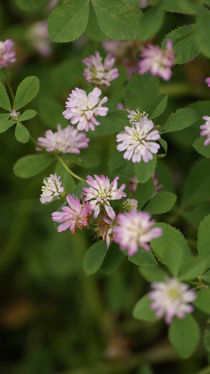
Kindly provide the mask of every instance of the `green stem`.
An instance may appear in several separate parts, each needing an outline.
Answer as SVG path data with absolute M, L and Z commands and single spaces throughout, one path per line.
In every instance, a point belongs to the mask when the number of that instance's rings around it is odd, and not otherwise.
M 76 179 L 82 182 L 84 182 L 84 179 L 79 176 L 76 174 L 70 169 L 69 168 L 61 157 L 56 154 L 54 154 L 57 159 L 68 173 Z
M 12 97 L 13 105 L 12 105 L 14 109 L 15 98 L 12 87 L 11 86 L 9 82 L 8 76 L 6 70 L 3 69 L 3 72 L 6 80 L 6 84 L 10 93 L 11 97 Z

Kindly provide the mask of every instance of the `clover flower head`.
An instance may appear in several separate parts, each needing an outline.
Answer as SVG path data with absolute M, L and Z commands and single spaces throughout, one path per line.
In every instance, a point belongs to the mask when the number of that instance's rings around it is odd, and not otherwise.
M 43 180 L 43 184 L 41 188 L 42 194 L 41 192 L 40 201 L 43 204 L 49 203 L 51 202 L 57 198 L 61 197 L 61 196 L 64 191 L 64 190 L 60 176 L 57 176 L 57 174 L 51 174 L 51 175 Z
M 210 88 L 210 77 L 207 77 L 205 80 L 206 83 L 209 88 Z
M 57 211 L 52 213 L 52 220 L 55 222 L 60 223 L 60 224 L 57 229 L 59 233 L 68 229 L 70 230 L 72 234 L 76 231 L 77 227 L 78 228 L 80 229 L 88 226 L 89 221 L 92 211 L 89 203 L 84 202 L 80 202 L 79 198 L 73 196 L 69 194 L 66 197 L 67 205 L 63 207 L 61 211 Z
M 153 159 L 154 154 L 158 153 L 160 146 L 156 141 L 160 139 L 160 135 L 158 130 L 154 129 L 154 125 L 153 121 L 149 120 L 147 116 L 143 116 L 140 120 L 131 126 L 126 126 L 123 132 L 117 134 L 116 140 L 119 144 L 117 146 L 117 150 L 121 152 L 125 151 L 123 158 L 130 160 L 134 163 L 141 162 L 141 161 L 148 162 Z
M 141 118 L 147 116 L 146 112 L 142 112 L 138 109 L 134 110 L 128 110 L 128 116 L 129 122 L 132 126 L 133 125 L 140 121 Z
M 66 110 L 63 112 L 64 118 L 69 119 L 72 125 L 77 125 L 78 130 L 82 130 L 87 131 L 90 129 L 94 131 L 96 126 L 100 124 L 96 119 L 97 116 L 102 116 L 102 117 L 106 116 L 108 112 L 108 108 L 102 105 L 108 101 L 108 99 L 106 96 L 101 99 L 100 98 L 102 91 L 98 88 L 94 88 L 88 95 L 83 89 L 75 88 L 70 94 L 66 102 Z
M 115 214 L 114 209 L 110 206 L 110 201 L 117 200 L 121 199 L 121 198 L 126 196 L 125 192 L 123 192 L 125 188 L 125 184 L 122 184 L 120 188 L 118 188 L 118 184 L 119 176 L 115 177 L 112 183 L 107 176 L 101 175 L 94 175 L 94 179 L 91 175 L 87 177 L 86 181 L 89 187 L 84 187 L 83 189 L 85 193 L 85 201 L 89 201 L 91 207 L 94 212 L 94 217 L 97 218 L 100 212 L 100 208 L 104 208 L 109 218 L 113 220 L 115 218 Z
M 96 55 L 92 55 L 87 58 L 84 59 L 83 62 L 87 67 L 84 71 L 84 76 L 88 82 L 90 82 L 97 85 L 101 85 L 110 86 L 111 81 L 116 79 L 119 75 L 118 70 L 117 68 L 113 68 L 115 62 L 115 58 L 110 54 L 108 54 L 105 58 L 103 63 L 103 61 L 101 56 L 98 51 L 94 54 Z
M 146 212 L 139 212 L 133 210 L 127 213 L 120 213 L 117 218 L 117 225 L 113 228 L 114 237 L 114 241 L 119 244 L 122 251 L 127 251 L 129 256 L 133 255 L 138 251 L 139 247 L 141 247 L 148 251 L 151 249 L 149 243 L 154 239 L 162 235 L 162 228 L 154 227 L 155 221 L 152 219 L 150 214 Z
M 149 294 L 149 297 L 152 301 L 151 305 L 151 309 L 155 311 L 157 318 L 165 317 L 165 321 L 168 325 L 171 323 L 174 317 L 176 317 L 180 319 L 184 318 L 187 313 L 192 313 L 193 307 L 190 303 L 196 299 L 196 295 L 194 291 L 189 288 L 188 284 L 180 283 L 176 278 L 172 278 L 162 282 L 156 282 L 152 284 L 152 290 Z
M 138 205 L 138 201 L 135 199 L 134 199 L 129 198 L 125 200 L 122 205 L 123 206 L 123 210 L 126 212 L 133 211 L 137 211 Z
M 110 244 L 113 239 L 113 228 L 115 223 L 115 219 L 113 220 L 107 217 L 103 217 L 96 222 L 95 232 L 97 236 L 103 240 L 107 240 L 106 241 L 107 250 L 109 248 Z
M 10 39 L 8 39 L 3 42 L 4 41 L 0 41 L 0 68 L 7 68 L 10 64 L 15 62 L 16 61 L 16 57 L 14 49 L 14 42 Z
M 143 74 L 149 71 L 153 76 L 158 76 L 167 81 L 170 80 L 172 73 L 172 68 L 174 63 L 175 55 L 173 48 L 173 44 L 171 40 L 166 41 L 166 49 L 164 50 L 159 47 L 160 46 L 156 46 L 149 44 L 142 50 L 141 55 L 141 59 L 139 63 L 139 74 Z
M 40 137 L 37 139 L 38 145 L 37 151 L 38 150 L 44 149 L 48 152 L 71 153 L 75 154 L 79 154 L 80 150 L 88 147 L 89 140 L 86 136 L 84 132 L 80 132 L 72 126 L 68 125 L 64 130 L 59 124 L 55 133 L 51 130 L 47 130 L 44 137 Z
M 48 26 L 47 21 L 44 20 L 33 23 L 28 30 L 27 36 L 28 40 L 34 49 L 42 56 L 47 57 L 51 55 L 52 54 L 52 50 L 48 34 Z
M 154 194 L 154 195 L 160 191 L 163 187 L 163 185 L 158 183 L 160 182 L 159 181 L 157 176 L 154 172 L 152 176 L 152 177 L 154 184 L 155 189 Z
M 206 137 L 206 140 L 204 141 L 204 145 L 207 146 L 210 144 L 210 116 L 202 116 L 203 120 L 205 120 L 205 123 L 204 124 L 200 126 L 201 132 L 200 131 L 200 136 L 202 136 Z

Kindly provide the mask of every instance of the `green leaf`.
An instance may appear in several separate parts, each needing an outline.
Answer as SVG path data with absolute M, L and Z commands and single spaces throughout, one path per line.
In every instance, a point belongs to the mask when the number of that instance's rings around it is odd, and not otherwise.
M 21 10 L 28 11 L 35 11 L 39 10 L 45 6 L 46 6 L 47 2 L 47 0 L 15 0 L 16 3 Z
M 158 32 L 162 25 L 164 20 L 164 12 L 162 6 L 162 4 L 157 4 L 156 6 L 148 8 L 143 14 L 142 18 L 141 18 L 139 30 L 140 34 L 140 39 L 142 40 L 146 40 L 150 39 Z
M 146 280 L 150 282 L 161 281 L 165 279 L 165 274 L 163 270 L 160 267 L 151 252 L 145 251 L 144 249 L 140 249 L 135 255 L 131 256 L 128 257 L 128 260 L 136 265 L 140 266 L 139 267 L 140 272 Z
M 135 306 L 133 312 L 133 317 L 139 320 L 150 322 L 153 322 L 157 320 L 156 316 L 154 312 L 151 308 L 150 306 L 151 304 L 151 300 L 150 300 L 148 295 L 146 295 L 140 299 Z
M 187 281 L 192 280 L 196 278 L 201 276 L 204 272 L 206 268 L 206 260 L 203 258 L 199 256 L 186 256 L 185 262 L 184 260 L 183 262 L 180 270 L 179 279 L 182 281 Z
M 159 101 L 159 102 L 154 110 L 151 115 L 151 119 L 155 119 L 157 118 L 163 114 L 167 106 L 168 98 L 168 96 L 166 95 L 162 95 L 158 97 Z
M 92 2 L 98 21 L 100 27 L 103 33 L 108 37 L 112 39 L 123 40 L 131 40 L 140 38 L 140 25 L 142 13 L 139 6 L 136 4 L 132 4 L 130 1 L 125 3 L 121 0 L 92 0 Z
M 197 291 L 196 295 L 197 297 L 195 301 L 193 303 L 198 309 L 207 314 L 210 314 L 210 289 L 202 289 L 204 290 Z
M 208 353 L 210 353 L 210 329 L 206 329 L 204 332 L 204 336 L 203 340 L 205 348 Z M 205 374 L 205 372 L 203 373 Z M 206 374 L 208 374 L 207 372 Z
M 77 39 L 85 32 L 87 25 L 88 21 L 89 13 L 90 0 L 71 0 L 71 2 L 67 2 L 54 8 L 49 17 L 48 22 L 48 27 L 49 35 L 52 41 L 57 42 L 68 42 L 73 41 Z
M 200 50 L 205 56 L 209 58 L 210 56 L 210 46 L 209 42 L 210 24 L 210 10 L 205 7 L 201 6 L 200 6 L 197 13 L 196 33 L 196 39 L 197 45 Z
M 192 1 L 190 0 L 169 0 L 171 1 L 166 0 L 162 0 L 162 3 L 165 10 L 169 12 L 177 13 L 190 14 L 194 14 L 197 12 L 197 8 L 196 4 L 192 3 Z
M 164 191 L 160 191 L 149 201 L 145 208 L 145 210 L 152 214 L 160 214 L 165 213 L 169 211 L 173 208 L 177 198 L 176 195 L 170 192 Z
M 62 182 L 65 192 L 70 193 L 75 189 L 75 183 L 74 179 L 64 168 L 62 164 L 58 161 L 56 165 L 55 172 L 57 175 L 61 177 Z
M 168 33 L 165 37 L 162 43 L 163 48 L 165 45 L 167 40 L 169 39 L 173 41 L 173 43 L 175 54 L 175 63 L 178 64 L 184 64 L 194 59 L 199 53 L 199 49 L 196 43 L 195 36 L 195 25 L 185 25 L 177 28 Z
M 210 159 L 201 159 L 196 161 L 192 167 L 185 181 L 181 202 L 182 209 L 187 209 L 196 205 L 200 203 L 207 202 L 209 198 L 210 174 L 206 171 L 210 169 Z
M 33 118 L 37 115 L 37 112 L 36 111 L 31 109 L 28 109 L 26 110 L 22 113 L 20 117 L 20 121 L 25 121 L 29 120 Z
M 88 276 L 97 272 L 100 268 L 104 260 L 107 253 L 107 250 L 105 241 L 99 241 L 91 246 L 86 253 L 84 259 L 83 265 L 86 275 L 88 275 Z
M 207 158 L 210 158 L 210 147 L 209 145 L 207 146 L 204 145 L 205 138 L 204 137 L 199 137 L 201 138 L 198 138 L 194 141 L 193 146 L 193 147 L 198 153 Z
M 156 157 L 154 156 L 152 160 L 146 163 L 142 161 L 140 163 L 136 163 L 134 166 L 135 173 L 140 183 L 144 183 L 148 181 L 150 179 L 154 172 L 156 167 Z
M 199 227 L 198 234 L 198 246 L 197 244 L 198 253 L 199 255 L 204 257 L 205 258 L 210 258 L 210 215 L 209 215 L 204 218 Z
M 90 9 L 90 11 L 88 23 L 86 32 L 88 37 L 89 37 L 95 41 L 99 41 L 100 42 L 107 38 L 101 30 L 99 26 L 98 21 L 97 19 L 93 8 L 91 4 Z
M 38 93 L 39 89 L 39 79 L 35 76 L 28 76 L 30 77 L 26 77 L 19 85 L 16 92 L 15 99 L 15 109 L 18 110 L 25 106 L 35 98 Z
M 110 275 L 116 272 L 122 263 L 125 257 L 122 252 L 118 247 L 116 244 L 112 243 L 110 247 L 107 251 L 107 254 L 103 263 L 101 269 L 106 275 Z
M 127 113 L 122 111 L 113 111 L 109 113 L 107 117 L 102 117 L 100 120 L 100 125 L 96 127 L 95 131 L 91 134 L 91 137 L 108 135 L 113 134 L 115 134 L 124 130 L 124 128 L 128 122 Z
M 42 171 L 44 170 L 54 162 L 54 157 L 50 155 L 46 154 L 31 154 L 33 155 L 28 155 L 21 158 L 16 162 L 13 168 L 14 174 L 19 177 L 25 179 L 32 177 L 38 174 Z
M 187 315 L 184 319 L 179 319 L 175 318 L 169 328 L 169 338 L 172 344 L 182 358 L 186 359 L 192 355 L 192 354 L 195 350 L 199 342 L 200 335 L 200 331 L 197 323 L 191 315 Z
M 16 123 L 12 120 L 6 119 L 0 119 L 0 133 L 2 133 L 6 131 Z
M 149 74 L 141 75 L 138 74 L 131 78 L 127 86 L 125 94 L 125 99 L 126 107 L 130 109 L 138 109 L 142 112 L 144 111 L 149 114 L 152 115 L 159 104 L 158 92 L 159 86 L 158 80 L 150 75 Z
M 85 151 L 78 155 L 74 154 L 70 154 L 72 155 L 67 159 L 71 162 L 70 163 L 86 168 L 90 168 L 98 166 L 100 162 L 100 160 L 97 154 L 92 152 L 91 150 L 85 150 Z
M 149 200 L 152 196 L 154 192 L 154 183 L 152 179 L 149 179 L 148 182 L 147 182 L 143 184 L 139 184 L 136 191 L 135 198 L 137 199 L 138 203 L 138 208 L 140 211 Z
M 176 111 L 176 112 L 171 114 L 164 125 L 161 128 L 161 133 L 166 133 L 183 130 L 184 129 L 190 126 L 195 123 L 198 118 L 196 111 L 190 108 L 181 108 Z
M 159 259 L 162 263 L 166 265 L 173 276 L 178 276 L 180 271 L 183 260 L 187 254 L 189 256 L 189 249 L 185 240 L 183 236 L 180 231 L 171 226 L 167 224 L 159 224 L 158 222 L 157 227 L 161 227 L 163 231 L 162 236 L 158 238 L 153 240 L 151 243 L 152 248 L 155 254 Z
M 20 123 L 17 123 L 15 130 L 15 136 L 17 140 L 18 141 L 22 143 L 26 143 L 28 142 L 30 138 L 30 134 L 27 128 Z
M 109 162 L 109 168 L 112 175 L 113 176 L 119 175 L 118 176 L 123 178 L 123 179 L 127 180 L 133 177 L 134 175 L 134 170 L 132 162 L 129 161 L 124 159 L 122 153 L 116 150 L 113 152 L 112 153 Z
M 9 98 L 5 87 L 3 83 L 0 80 L 0 108 L 2 108 L 9 112 L 13 111 L 12 110 Z

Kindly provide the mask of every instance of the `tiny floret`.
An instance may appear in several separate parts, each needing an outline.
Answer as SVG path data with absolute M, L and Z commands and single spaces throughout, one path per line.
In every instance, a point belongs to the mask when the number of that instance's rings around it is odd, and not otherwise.
M 131 125 L 135 125 L 136 123 L 140 121 L 141 118 L 146 116 L 148 115 L 144 112 L 142 112 L 138 109 L 134 110 L 128 110 L 128 118 Z
M 129 199 L 126 199 L 123 203 L 123 210 L 126 212 L 133 211 L 137 211 L 138 203 L 139 202 L 135 199 L 127 198 Z
M 16 57 L 14 49 L 14 42 L 10 39 L 8 39 L 3 42 L 4 41 L 0 41 L 0 68 L 7 68 L 10 64 L 15 62 L 16 61 Z
M 106 243 L 107 249 L 109 248 L 110 244 L 113 239 L 113 228 L 115 223 L 115 219 L 113 220 L 107 217 L 103 217 L 97 221 L 96 222 L 95 232 L 98 238 L 101 238 L 102 240 L 106 240 Z
M 97 53 L 96 51 L 95 55 L 91 55 L 90 57 L 84 59 L 83 62 L 87 67 L 84 71 L 84 77 L 85 77 L 87 81 L 100 86 L 101 85 L 110 86 L 110 82 L 115 79 L 119 77 L 118 69 L 113 67 L 115 63 L 115 58 L 110 54 L 109 53 L 106 57 L 105 56 L 104 63 L 101 56 L 98 51 Z
M 84 187 L 85 197 L 85 201 L 89 201 L 91 207 L 94 212 L 94 217 L 97 218 L 100 212 L 100 208 L 104 208 L 107 214 L 110 219 L 115 219 L 115 213 L 114 209 L 110 206 L 110 201 L 114 200 L 118 200 L 126 196 L 126 192 L 123 192 L 126 186 L 123 183 L 119 189 L 118 184 L 119 176 L 115 177 L 111 183 L 107 176 L 101 175 L 94 175 L 94 179 L 92 176 L 88 176 L 86 181 L 89 187 Z
M 149 3 L 148 5 L 148 0 L 140 0 L 140 8 L 143 9 L 147 7 L 148 7 Z
M 152 291 L 148 294 L 152 302 L 151 305 L 151 309 L 155 311 L 157 318 L 165 317 L 165 321 L 168 325 L 171 323 L 174 317 L 176 317 L 180 319 L 184 318 L 186 314 L 193 312 L 193 307 L 190 303 L 196 299 L 196 294 L 193 290 L 189 289 L 188 284 L 180 283 L 176 278 L 172 278 L 162 282 L 156 282 L 152 284 Z
M 66 102 L 66 110 L 63 112 L 64 118 L 69 119 L 72 125 L 77 125 L 78 130 L 85 131 L 91 130 L 95 130 L 95 126 L 98 126 L 100 123 L 96 119 L 97 116 L 102 116 L 102 117 L 106 116 L 108 112 L 108 108 L 102 105 L 108 101 L 108 99 L 106 96 L 100 100 L 100 98 L 102 91 L 98 88 L 94 88 L 88 95 L 83 89 L 75 88 L 70 94 Z
M 70 230 L 72 234 L 76 231 L 77 227 L 78 228 L 80 229 L 88 226 L 89 219 L 91 215 L 92 211 L 90 206 L 89 203 L 83 202 L 81 203 L 79 199 L 69 194 L 68 194 L 66 198 L 67 202 L 68 205 L 64 206 L 61 211 L 57 211 L 52 213 L 52 220 L 55 222 L 60 223 L 60 224 L 57 229 L 59 233 L 68 229 Z
M 204 124 L 200 126 L 201 132 L 200 131 L 200 136 L 206 137 L 206 140 L 204 141 L 204 145 L 207 146 L 210 144 L 210 116 L 202 116 L 203 120 L 205 120 L 205 123 Z
M 124 153 L 124 158 L 130 160 L 134 163 L 141 162 L 141 161 L 148 162 L 152 160 L 154 155 L 158 152 L 160 146 L 157 142 L 160 138 L 160 134 L 154 127 L 153 121 L 149 120 L 147 116 L 143 116 L 140 120 L 131 126 L 126 126 L 123 132 L 119 133 L 116 138 L 117 142 L 119 143 L 117 146 L 117 150 Z
M 139 74 L 143 74 L 149 71 L 153 76 L 158 76 L 167 81 L 170 80 L 172 73 L 172 68 L 174 63 L 175 55 L 173 48 L 173 44 L 171 40 L 168 40 L 166 44 L 166 50 L 161 49 L 159 46 L 155 46 L 151 44 L 149 44 L 142 50 L 141 55 L 141 59 L 139 63 Z
M 80 132 L 72 126 L 68 125 L 66 128 L 62 129 L 60 125 L 57 126 L 57 130 L 55 133 L 51 130 L 47 130 L 45 133 L 45 137 L 41 137 L 37 138 L 38 146 L 37 150 L 45 149 L 48 152 L 71 153 L 75 154 L 79 154 L 80 150 L 88 147 L 89 140 L 83 132 Z
M 29 30 L 28 28 L 27 38 L 29 42 L 32 46 L 41 56 L 48 57 L 52 54 L 52 50 L 48 34 L 48 25 L 47 21 L 43 20 L 45 21 L 40 21 L 36 22 L 30 26 Z
M 205 80 L 206 83 L 209 88 L 210 88 L 210 77 L 207 77 Z
M 64 190 L 60 176 L 57 176 L 57 174 L 51 174 L 51 175 L 43 180 L 43 184 L 41 188 L 42 194 L 41 192 L 40 201 L 43 204 L 49 203 L 58 198 L 64 193 Z
M 124 214 L 120 213 L 118 216 L 117 223 L 113 230 L 114 234 L 114 241 L 119 244 L 122 251 L 127 251 L 129 256 L 133 255 L 138 251 L 139 247 L 141 247 L 146 250 L 151 250 L 149 243 L 154 239 L 162 235 L 162 229 L 154 226 L 155 222 L 152 218 L 150 214 L 146 212 L 138 212 L 133 210 L 133 211 Z

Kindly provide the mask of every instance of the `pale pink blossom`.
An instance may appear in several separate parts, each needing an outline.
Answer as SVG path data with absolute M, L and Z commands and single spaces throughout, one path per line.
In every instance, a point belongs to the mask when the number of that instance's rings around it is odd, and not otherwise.
M 58 124 L 56 133 L 51 130 L 47 130 L 45 133 L 45 137 L 40 137 L 37 139 L 38 145 L 37 150 L 45 149 L 48 153 L 49 152 L 70 153 L 79 154 L 81 149 L 88 147 L 89 140 L 83 132 L 80 132 L 72 126 L 68 125 L 66 128 L 62 128 Z
M 43 205 L 44 204 L 51 202 L 56 199 L 60 197 L 61 197 L 64 192 L 64 188 L 62 184 L 62 182 L 60 176 L 57 176 L 57 174 L 51 174 L 51 175 L 43 180 L 43 184 L 41 188 L 42 194 L 41 192 L 40 201 Z
M 133 211 L 137 211 L 138 205 L 138 201 L 135 199 L 134 199 L 129 198 L 125 200 L 122 205 L 123 206 L 123 210 L 126 212 Z
M 149 44 L 142 50 L 141 55 L 141 59 L 139 63 L 139 74 L 143 74 L 149 71 L 153 76 L 159 76 L 165 80 L 170 80 L 172 73 L 172 68 L 174 64 L 175 54 L 173 49 L 173 45 L 171 40 L 168 40 L 166 44 L 166 50 L 161 49 L 159 46 L 155 46 L 151 44 Z
M 206 122 L 202 125 L 200 126 L 201 132 L 200 131 L 200 136 L 202 136 L 206 137 L 206 140 L 204 141 L 204 145 L 207 146 L 210 144 L 210 116 L 204 116 L 202 117 Z
M 91 55 L 90 57 L 84 59 L 83 62 L 87 67 L 84 71 L 84 76 L 88 82 L 90 82 L 97 85 L 101 85 L 110 86 L 111 81 L 116 79 L 119 75 L 118 70 L 117 68 L 113 68 L 115 62 L 115 58 L 110 54 L 109 54 L 105 57 L 104 61 L 104 63 L 101 56 L 98 51 L 97 53 L 96 51 L 95 55 Z
M 130 160 L 134 163 L 141 162 L 141 161 L 148 162 L 152 160 L 154 155 L 158 152 L 160 146 L 157 142 L 160 138 L 160 134 L 154 127 L 153 121 L 149 120 L 147 116 L 143 116 L 140 120 L 131 126 L 126 126 L 123 132 L 116 135 L 116 140 L 119 144 L 117 146 L 117 150 L 124 153 L 123 158 Z
M 168 325 L 171 323 L 174 317 L 176 317 L 180 319 L 184 318 L 186 314 L 193 312 L 193 307 L 190 303 L 196 299 L 196 295 L 194 291 L 189 288 L 188 284 L 180 283 L 176 278 L 172 278 L 162 282 L 156 282 L 152 284 L 152 291 L 148 294 L 152 302 L 151 305 L 151 309 L 155 311 L 157 318 L 165 317 L 165 321 Z
M 78 227 L 80 229 L 88 226 L 88 224 L 92 211 L 89 203 L 83 202 L 81 203 L 79 199 L 76 197 L 72 196 L 69 194 L 66 198 L 68 205 L 64 206 L 61 211 L 57 211 L 52 213 L 52 220 L 55 222 L 60 223 L 60 224 L 57 229 L 58 232 L 66 231 L 68 229 L 73 233 L 75 232 Z
M 143 9 L 147 7 L 148 7 L 149 3 L 148 4 L 148 0 L 140 0 L 139 3 L 141 9 Z
M 136 176 L 132 177 L 129 181 L 129 185 L 128 187 L 130 192 L 135 193 L 137 189 L 139 182 Z
M 123 183 L 119 189 L 118 184 L 119 176 L 115 177 L 112 183 L 107 176 L 101 175 L 94 175 L 94 179 L 91 175 L 87 177 L 86 181 L 89 187 L 84 187 L 83 189 L 85 193 L 85 201 L 89 201 L 91 207 L 94 212 L 94 217 L 97 218 L 100 212 L 100 208 L 104 208 L 109 218 L 113 220 L 115 217 L 115 213 L 114 209 L 110 206 L 110 201 L 117 200 L 121 199 L 121 198 L 126 196 L 125 192 L 123 192 L 126 186 Z
M 94 130 L 96 125 L 97 127 L 100 123 L 96 119 L 97 116 L 102 116 L 102 117 L 106 116 L 108 112 L 108 108 L 102 105 L 108 101 L 108 99 L 106 96 L 100 100 L 100 98 L 102 91 L 98 88 L 94 88 L 88 95 L 83 89 L 75 88 L 70 94 L 66 102 L 66 110 L 63 112 L 64 118 L 69 119 L 72 125 L 77 125 L 78 130 L 88 131 L 89 129 Z
M 154 226 L 155 222 L 152 218 L 150 214 L 146 212 L 138 212 L 133 210 L 127 213 L 120 213 L 117 218 L 117 225 L 113 229 L 114 237 L 114 241 L 119 244 L 122 251 L 127 251 L 129 256 L 133 255 L 138 251 L 139 247 L 141 247 L 148 251 L 151 249 L 149 243 L 154 239 L 162 235 L 162 229 Z
M 159 192 L 163 187 L 163 185 L 158 183 L 160 182 L 159 181 L 157 176 L 154 172 L 152 176 L 152 177 L 154 184 L 155 189 L 154 194 L 153 196 Z
M 14 49 L 14 42 L 10 39 L 8 39 L 4 41 L 0 41 L 0 68 L 7 68 L 9 65 L 10 64 L 15 62 L 16 61 L 16 57 Z
M 206 83 L 209 88 L 210 88 L 210 77 L 207 77 L 205 80 Z
M 48 34 L 48 25 L 47 21 L 43 20 L 35 23 L 30 26 L 28 30 L 27 37 L 27 38 L 29 42 L 36 51 L 42 56 L 47 57 L 51 55 L 52 54 L 52 50 Z

